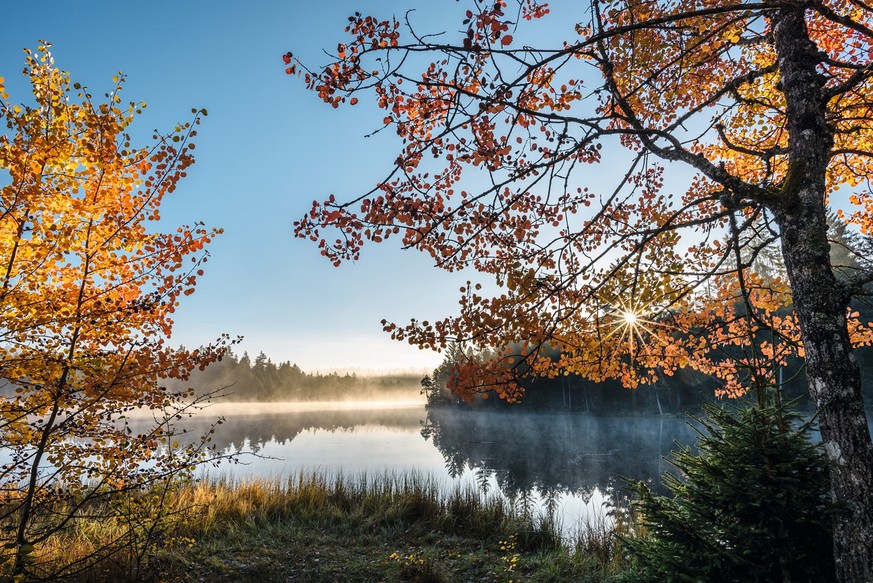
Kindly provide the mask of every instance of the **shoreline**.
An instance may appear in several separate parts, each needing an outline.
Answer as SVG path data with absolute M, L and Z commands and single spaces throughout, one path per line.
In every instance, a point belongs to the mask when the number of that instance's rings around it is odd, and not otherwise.
M 152 503 L 141 507 L 149 536 L 130 537 L 127 545 L 73 581 L 133 580 L 174 582 L 191 581 L 369 581 L 433 583 L 463 581 L 504 583 L 519 577 L 528 580 L 614 581 L 631 570 L 616 534 L 632 534 L 635 527 L 629 522 L 590 524 L 564 545 L 554 521 L 517 512 L 503 499 L 484 496 L 469 488 L 442 493 L 433 483 L 412 475 L 350 481 L 303 473 L 282 484 L 279 480 L 213 481 L 189 482 L 138 494 L 139 501 L 164 500 L 158 508 Z M 75 560 L 71 553 L 90 551 L 80 535 L 87 531 L 91 546 L 118 536 L 119 530 L 106 522 L 78 526 L 63 539 L 46 546 L 55 556 L 40 555 L 41 561 Z

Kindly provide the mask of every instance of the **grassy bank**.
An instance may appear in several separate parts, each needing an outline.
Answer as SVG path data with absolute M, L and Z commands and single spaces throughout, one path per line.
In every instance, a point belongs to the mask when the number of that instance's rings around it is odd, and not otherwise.
M 151 492 L 130 500 L 131 516 L 124 525 L 117 521 L 95 521 L 83 524 L 39 552 L 38 561 L 70 560 L 104 544 L 122 542 L 112 557 L 76 577 L 80 581 L 132 580 L 153 581 L 299 581 L 303 582 L 370 581 L 402 582 L 614 581 L 633 578 L 619 542 L 605 523 L 582 528 L 574 540 L 561 542 L 555 525 L 546 520 L 518 515 L 505 500 L 481 497 L 474 489 L 443 493 L 435 483 L 413 475 L 347 480 L 304 475 L 287 482 L 259 480 L 241 483 L 215 482 L 185 485 L 167 492 Z M 155 509 L 163 507 L 164 517 L 156 521 Z

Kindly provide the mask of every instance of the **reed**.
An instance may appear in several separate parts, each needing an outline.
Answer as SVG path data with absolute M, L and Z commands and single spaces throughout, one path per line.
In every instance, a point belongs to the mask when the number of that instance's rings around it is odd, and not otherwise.
M 286 479 L 206 479 L 174 488 L 160 498 L 162 506 L 150 508 L 160 519 L 141 516 L 123 521 L 98 519 L 101 509 L 94 509 L 94 520 L 81 521 L 39 548 L 34 559 L 47 564 L 69 564 L 102 548 L 114 548 L 96 569 L 67 575 L 74 581 L 132 580 L 149 581 L 231 580 L 242 581 L 300 580 L 305 581 L 411 581 L 420 583 L 458 580 L 507 581 L 614 581 L 631 570 L 614 530 L 628 527 L 610 516 L 580 527 L 570 541 L 562 538 L 556 521 L 518 511 L 501 496 L 484 496 L 472 487 L 446 489 L 438 481 L 413 473 L 348 476 L 302 473 Z M 147 504 L 157 499 L 152 492 L 138 493 Z M 143 522 L 136 530 L 138 539 L 130 534 L 133 519 Z M 132 499 L 130 508 L 148 507 Z

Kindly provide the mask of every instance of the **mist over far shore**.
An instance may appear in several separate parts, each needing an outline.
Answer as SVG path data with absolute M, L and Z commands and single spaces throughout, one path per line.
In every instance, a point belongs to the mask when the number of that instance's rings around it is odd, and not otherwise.
M 417 367 L 393 368 L 387 369 L 352 367 L 337 368 L 313 369 L 306 372 L 313 375 L 353 375 L 359 378 L 378 378 L 383 377 L 416 376 L 420 378 L 431 373 L 432 369 Z
M 272 403 L 291 402 L 305 402 L 406 401 L 413 400 L 424 404 L 421 382 L 428 372 L 415 369 L 401 369 L 390 372 L 352 367 L 342 372 L 335 370 L 330 372 L 306 371 L 289 361 L 276 363 L 262 351 L 252 358 L 246 351 L 241 356 L 231 352 L 201 370 L 193 370 L 187 380 L 165 379 L 162 383 L 168 390 L 177 392 L 192 389 L 197 396 L 209 396 L 210 400 L 221 403 L 238 402 L 268 402 Z

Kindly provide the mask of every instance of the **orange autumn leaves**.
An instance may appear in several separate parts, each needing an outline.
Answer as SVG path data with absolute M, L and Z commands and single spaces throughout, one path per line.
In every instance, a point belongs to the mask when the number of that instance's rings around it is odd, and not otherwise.
M 15 106 L 1 90 L 0 117 L 5 126 L 0 142 L 0 167 L 4 180 L 0 195 L 0 371 L 6 396 L 0 399 L 0 438 L 8 447 L 36 447 L 37 454 L 24 455 L 2 476 L 7 493 L 25 487 L 28 477 L 37 475 L 40 455 L 55 467 L 65 483 L 75 483 L 83 477 L 121 479 L 129 465 L 162 457 L 157 447 L 168 428 L 161 426 L 142 439 L 123 430 L 124 413 L 141 406 L 159 411 L 183 405 L 159 385 L 164 378 L 184 378 L 193 367 L 204 366 L 222 354 L 224 341 L 197 351 L 173 350 L 166 345 L 180 297 L 192 293 L 207 257 L 206 246 L 221 231 L 198 224 L 165 231 L 157 227 L 163 198 L 174 190 L 193 162 L 195 129 L 206 111 L 194 112 L 193 121 L 180 124 L 169 134 L 156 134 L 152 145 L 133 147 L 129 127 L 145 103 L 121 102 L 122 77 L 113 78 L 114 85 L 101 102 L 56 67 L 47 45 L 26 53 L 25 75 L 32 89 L 33 102 Z M 176 462 L 166 457 L 155 462 L 158 473 Z M 88 465 L 75 462 L 85 456 L 94 461 Z
M 295 223 L 296 235 L 312 239 L 333 263 L 357 259 L 364 245 L 394 237 L 428 255 L 443 269 L 477 271 L 483 278 L 462 288 L 458 314 L 437 321 L 383 324 L 392 337 L 426 348 L 443 348 L 456 340 L 487 356 L 484 362 L 470 362 L 458 391 L 508 387 L 522 375 L 577 373 L 596 380 L 619 378 L 630 388 L 689 366 L 722 379 L 722 393 L 737 394 L 750 383 L 768 384 L 789 355 L 803 354 L 785 275 L 756 273 L 753 258 L 778 240 L 771 209 L 790 182 L 787 114 L 771 27 L 779 8 L 763 3 L 623 0 L 596 2 L 548 46 L 527 46 L 522 38 L 538 38 L 531 26 L 560 28 L 561 22 L 546 22 L 551 7 L 535 0 L 472 2 L 473 8 L 459 13 L 460 31 L 431 35 L 401 28 L 399 22 L 355 14 L 350 20 L 349 37 L 327 67 L 315 70 L 294 59 L 308 86 L 330 105 L 370 96 L 402 143 L 388 176 L 353 201 L 315 201 L 309 214 Z M 827 194 L 849 195 L 839 214 L 864 235 L 873 231 L 873 201 L 865 184 L 873 157 L 870 103 L 871 10 L 857 3 L 837 0 L 804 8 L 810 33 L 834 139 L 828 170 Z M 871 343 L 870 327 L 853 320 L 849 328 L 856 346 Z M 630 308 L 640 317 L 633 325 L 617 316 Z M 513 399 L 516 388 L 497 388 Z

